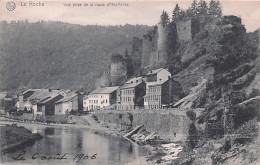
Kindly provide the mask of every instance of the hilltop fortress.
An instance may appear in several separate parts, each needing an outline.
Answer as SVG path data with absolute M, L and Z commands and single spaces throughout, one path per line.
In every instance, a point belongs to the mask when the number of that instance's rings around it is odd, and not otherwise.
M 97 85 L 100 86 L 110 86 L 121 85 L 128 79 L 135 74 L 141 75 L 151 69 L 159 68 L 167 68 L 167 62 L 170 61 L 170 57 L 176 56 L 175 52 L 179 49 L 179 46 L 188 43 L 192 42 L 196 34 L 200 32 L 205 26 L 209 22 L 215 19 L 215 18 L 208 16 L 200 16 L 198 17 L 185 17 L 180 20 L 164 25 L 160 22 L 145 34 L 144 34 L 142 39 L 135 37 L 133 38 L 132 51 L 128 57 L 124 56 L 118 53 L 112 55 L 111 57 L 110 68 L 106 71 L 99 77 Z M 237 22 L 241 23 L 241 19 L 237 17 L 235 18 L 240 20 Z M 185 53 L 185 56 L 181 55 L 181 58 L 187 58 Z
M 152 68 L 157 66 L 161 66 L 164 67 L 167 61 L 170 54 L 171 47 L 176 47 L 179 43 L 192 41 L 196 33 L 197 33 L 205 26 L 206 22 L 209 18 L 209 17 L 187 18 L 187 17 L 183 19 L 176 22 L 177 23 L 172 23 L 165 26 L 164 27 L 160 21 L 156 26 L 155 26 L 153 30 L 144 35 L 142 41 L 142 53 L 140 53 L 142 61 L 141 64 L 142 68 Z

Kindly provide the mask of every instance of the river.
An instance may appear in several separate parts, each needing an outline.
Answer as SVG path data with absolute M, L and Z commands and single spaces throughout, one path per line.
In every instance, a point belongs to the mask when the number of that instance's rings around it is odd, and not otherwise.
M 99 165 L 108 165 L 112 164 L 116 165 L 127 164 L 137 159 L 146 155 L 147 151 L 146 149 L 125 139 L 121 137 L 110 136 L 103 134 L 95 134 L 88 130 L 83 128 L 69 127 L 55 127 L 37 126 L 37 124 L 32 125 L 28 125 L 28 129 L 35 133 L 37 132 L 43 135 L 43 139 L 35 142 L 35 144 L 31 146 L 24 148 L 25 153 L 21 156 L 19 158 L 23 157 L 26 160 L 14 160 L 14 158 L 18 158 L 18 155 L 22 152 L 21 150 L 14 153 L 10 153 L 5 155 L 1 155 L 1 164 L 66 164 L 71 165 L 76 164 Z

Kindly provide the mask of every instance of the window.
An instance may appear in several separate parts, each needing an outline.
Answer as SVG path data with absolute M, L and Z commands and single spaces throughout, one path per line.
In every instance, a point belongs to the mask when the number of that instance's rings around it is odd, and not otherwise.
M 176 132 L 174 132 L 174 137 L 176 137 Z
M 107 104 L 107 100 L 106 98 L 106 102 Z

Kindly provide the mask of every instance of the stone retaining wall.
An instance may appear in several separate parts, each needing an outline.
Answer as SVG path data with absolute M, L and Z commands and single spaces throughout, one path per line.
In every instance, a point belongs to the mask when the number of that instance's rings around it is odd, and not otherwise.
M 112 124 L 116 124 L 118 128 L 123 129 L 129 128 L 133 128 L 140 125 L 144 125 L 149 132 L 155 132 L 161 137 L 165 139 L 170 139 L 174 141 L 182 140 L 186 140 L 189 131 L 189 127 L 192 121 L 186 116 L 186 111 L 180 111 L 179 109 L 167 110 L 163 109 L 158 111 L 153 110 L 137 111 L 100 111 L 94 112 L 100 122 L 106 125 Z

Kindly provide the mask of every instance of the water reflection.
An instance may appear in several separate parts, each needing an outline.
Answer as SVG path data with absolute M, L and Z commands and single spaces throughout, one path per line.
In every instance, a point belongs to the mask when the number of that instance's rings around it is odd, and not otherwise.
M 146 155 L 146 150 L 120 137 L 114 137 L 106 135 L 93 134 L 89 131 L 84 129 L 74 128 L 58 128 L 50 127 L 43 130 L 37 130 L 37 132 L 41 132 L 44 137 L 42 140 L 36 142 L 33 146 L 25 148 L 26 154 L 26 160 L 22 162 L 21 161 L 17 162 L 12 159 L 11 156 L 18 155 L 20 151 L 11 154 L 5 155 L 2 159 L 1 163 L 8 162 L 12 162 L 12 164 L 17 164 L 21 163 L 26 164 L 87 164 L 99 165 L 116 164 L 125 164 L 134 160 L 141 156 Z M 58 154 L 62 155 L 66 153 L 66 160 L 41 160 L 41 157 L 44 156 L 48 157 L 57 155 Z M 73 160 L 77 154 L 84 154 L 84 156 L 88 155 L 88 159 L 81 160 L 76 163 L 76 160 L 80 157 L 78 156 L 73 162 Z M 39 158 L 32 160 L 31 157 L 36 153 Z M 93 154 L 97 154 L 96 159 L 89 159 Z
M 46 128 L 45 131 L 45 135 L 54 135 L 54 128 L 52 127 L 48 128 Z

